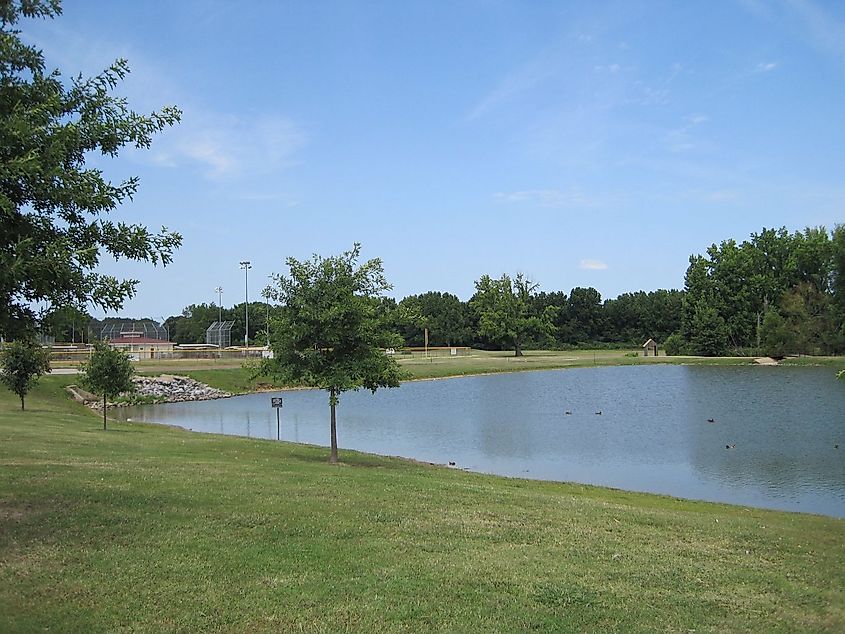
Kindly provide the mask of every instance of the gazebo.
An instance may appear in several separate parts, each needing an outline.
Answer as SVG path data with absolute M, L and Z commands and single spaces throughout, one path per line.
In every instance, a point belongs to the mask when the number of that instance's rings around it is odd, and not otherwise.
M 642 345 L 643 351 L 643 356 L 645 357 L 649 356 L 649 352 L 651 351 L 652 356 L 658 356 L 658 345 L 651 337 Z

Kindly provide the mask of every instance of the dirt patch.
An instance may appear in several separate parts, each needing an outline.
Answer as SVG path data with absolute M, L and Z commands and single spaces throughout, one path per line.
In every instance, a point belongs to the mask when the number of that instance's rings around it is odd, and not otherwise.
M 779 365 L 778 361 L 770 357 L 760 357 L 754 359 L 754 363 L 758 365 L 770 366 L 774 366 Z
M 0 505 L 0 521 L 10 521 L 19 522 L 32 513 L 29 508 L 17 506 L 10 506 Z

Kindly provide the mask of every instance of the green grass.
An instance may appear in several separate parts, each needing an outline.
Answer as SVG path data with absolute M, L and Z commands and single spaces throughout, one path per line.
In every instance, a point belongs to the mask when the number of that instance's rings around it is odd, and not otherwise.
M 186 432 L 165 427 L 114 423 L 103 433 L 96 416 L 64 397 L 63 388 L 73 377 L 45 378 L 21 414 L 11 393 L 0 391 L 0 632 L 228 631 L 450 631 L 845 631 L 845 522 L 836 519 L 697 502 L 584 486 L 498 478 L 342 450 L 343 465 L 328 466 L 326 448 Z

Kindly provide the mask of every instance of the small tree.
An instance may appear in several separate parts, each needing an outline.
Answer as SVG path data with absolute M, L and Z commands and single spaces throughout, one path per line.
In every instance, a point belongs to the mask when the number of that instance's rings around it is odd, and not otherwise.
M 687 352 L 686 347 L 686 343 L 681 334 L 676 332 L 668 336 L 665 340 L 663 346 L 665 351 L 668 356 L 676 356 L 685 354 Z
M 85 387 L 95 393 L 103 396 L 103 430 L 107 429 L 106 415 L 107 403 L 108 398 L 113 398 L 122 392 L 131 391 L 134 387 L 132 380 L 134 369 L 127 354 L 120 350 L 113 348 L 106 342 L 96 342 L 90 361 L 83 366 L 85 376 L 82 382 Z
M 357 266 L 361 246 L 356 243 L 352 250 L 337 256 L 325 258 L 315 255 L 308 262 L 287 258 L 290 276 L 272 275 L 276 286 L 266 288 L 266 296 L 285 305 L 273 326 L 274 340 L 270 343 L 275 357 L 262 361 L 261 372 L 292 384 L 321 388 L 329 393 L 331 441 L 330 463 L 338 461 L 336 422 L 336 410 L 340 393 L 366 388 L 374 392 L 381 387 L 398 387 L 403 374 L 396 361 L 381 349 L 398 345 L 402 340 L 388 329 L 379 307 L 381 295 L 391 288 L 384 275 L 381 260 L 373 259 Z
M 5 344 L 0 350 L 0 381 L 19 397 L 21 401 L 21 409 L 25 410 L 25 396 L 37 383 L 40 376 L 50 371 L 49 360 L 49 352 L 35 342 L 23 340 Z

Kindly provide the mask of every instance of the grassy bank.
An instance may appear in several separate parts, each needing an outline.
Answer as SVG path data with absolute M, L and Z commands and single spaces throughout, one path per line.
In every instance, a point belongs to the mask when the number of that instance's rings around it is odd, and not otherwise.
M 99 430 L 97 417 L 65 399 L 61 388 L 74 377 L 44 379 L 22 415 L 10 393 L 0 392 L 0 632 L 59 631 L 501 631 L 550 630 L 842 631 L 845 627 L 845 522 L 823 517 L 756 510 L 581 486 L 498 478 L 344 451 L 340 467 L 328 466 L 324 448 L 192 433 L 155 426 L 115 424 L 109 433 Z

